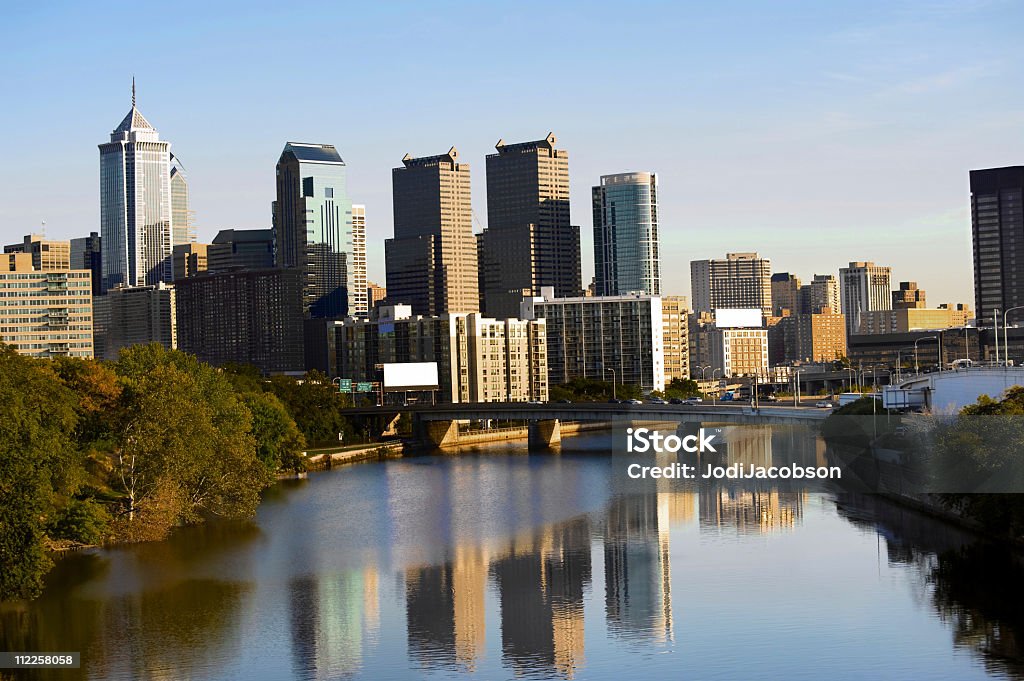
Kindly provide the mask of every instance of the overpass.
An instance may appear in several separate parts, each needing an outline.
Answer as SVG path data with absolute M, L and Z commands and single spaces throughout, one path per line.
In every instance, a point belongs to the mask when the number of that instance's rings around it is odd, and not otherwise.
M 399 412 L 412 412 L 414 436 L 424 442 L 441 448 L 458 444 L 458 420 L 481 420 L 524 421 L 529 424 L 530 447 L 552 446 L 560 442 L 560 422 L 565 421 L 622 421 L 675 422 L 680 424 L 680 429 L 689 432 L 707 423 L 765 425 L 777 424 L 810 425 L 821 423 L 832 410 L 801 406 L 764 406 L 755 408 L 746 403 L 688 404 L 683 405 L 584 403 L 546 403 L 494 402 L 350 408 L 344 414 L 353 416 L 394 415 Z

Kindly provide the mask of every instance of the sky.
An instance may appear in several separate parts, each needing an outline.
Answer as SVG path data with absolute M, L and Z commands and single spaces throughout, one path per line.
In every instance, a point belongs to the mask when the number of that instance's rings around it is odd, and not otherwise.
M 172 3 L 21 3 L 7 9 L 0 30 L 1 129 L 7 131 L 0 173 L 0 243 L 13 243 L 42 227 L 49 238 L 71 238 L 99 230 L 98 149 L 130 108 L 131 78 L 138 82 L 138 107 L 186 166 L 200 241 L 209 241 L 220 228 L 269 228 L 276 162 L 286 141 L 334 143 L 348 165 L 350 197 L 366 205 L 369 279 L 384 282 L 383 241 L 392 235 L 390 172 L 407 152 L 417 157 L 445 153 L 453 144 L 471 168 L 477 232 L 487 223 L 484 159 L 500 137 L 509 142 L 540 139 L 552 130 L 570 158 L 572 220 L 582 228 L 584 286 L 594 273 L 590 190 L 602 174 L 646 170 L 659 174 L 663 293 L 690 294 L 688 261 L 752 250 L 805 280 L 860 259 L 893 266 L 893 282 L 912 279 L 927 291 L 929 303 L 973 302 L 968 170 L 1024 163 L 1024 4 L 1008 0 L 847 2 L 415 3 Z

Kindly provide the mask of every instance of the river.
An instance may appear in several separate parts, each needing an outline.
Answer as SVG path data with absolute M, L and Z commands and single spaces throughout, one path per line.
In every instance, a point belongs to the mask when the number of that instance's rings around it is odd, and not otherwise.
M 766 490 L 746 491 L 708 482 L 685 490 L 664 485 L 640 494 L 618 491 L 606 434 L 592 433 L 565 440 L 560 454 L 527 454 L 522 443 L 481 447 L 456 455 L 408 458 L 348 466 L 277 485 L 267 495 L 254 521 L 187 527 L 163 542 L 74 553 L 58 561 L 39 600 L 0 607 L 0 649 L 10 651 L 81 651 L 82 669 L 25 673 L 27 679 L 623 679 L 949 679 L 1024 678 L 1020 641 L 1024 635 L 1024 573 L 1018 561 L 951 527 L 868 496 Z M 817 445 L 809 434 L 782 436 L 763 428 L 758 455 L 777 461 Z

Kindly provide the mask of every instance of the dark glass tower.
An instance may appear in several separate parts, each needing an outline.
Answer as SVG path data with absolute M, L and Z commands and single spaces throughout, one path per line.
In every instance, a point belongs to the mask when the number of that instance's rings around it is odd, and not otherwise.
M 996 309 L 1004 313 L 1008 309 L 1024 305 L 1024 213 L 1021 208 L 1024 197 L 1024 166 L 1008 167 L 970 171 L 973 256 L 977 318 L 991 320 Z M 1023 321 L 1024 317 L 1016 317 L 1016 321 Z

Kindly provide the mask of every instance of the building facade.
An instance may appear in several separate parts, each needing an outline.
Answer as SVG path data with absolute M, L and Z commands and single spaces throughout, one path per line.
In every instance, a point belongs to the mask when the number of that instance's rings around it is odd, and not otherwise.
M 196 235 L 194 221 L 194 212 L 190 209 L 188 180 L 183 166 L 178 158 L 171 153 L 170 164 L 170 180 L 172 231 L 172 246 L 189 243 L 196 241 Z
M 347 192 L 346 165 L 334 145 L 287 142 L 276 167 L 277 200 L 273 203 L 273 229 L 276 246 L 276 263 L 278 267 L 296 268 L 300 271 L 303 289 L 303 311 L 306 316 L 322 318 L 338 318 L 366 311 L 355 308 L 361 296 L 357 294 L 357 281 L 365 281 L 365 271 L 359 273 L 358 266 L 365 267 L 365 235 L 355 235 L 352 214 L 352 203 Z
M 570 223 L 568 151 L 555 148 L 556 137 L 550 132 L 543 140 L 511 144 L 498 140 L 495 153 L 486 157 L 488 225 L 480 237 L 480 289 L 484 313 L 495 318 L 513 318 L 518 316 L 523 296 L 539 296 L 542 287 L 552 287 L 557 297 L 582 296 L 580 240 L 580 228 Z
M 386 299 L 387 295 L 387 291 L 386 287 L 380 286 L 373 282 L 367 282 L 367 301 L 369 310 L 373 310 L 377 304 Z
M 674 379 L 684 380 L 690 378 L 689 347 L 689 316 L 688 301 L 685 296 L 662 296 L 662 313 L 664 324 L 663 337 L 664 359 L 664 371 L 666 385 Z
M 100 145 L 100 231 L 102 239 L 102 293 L 117 286 L 138 286 L 172 281 L 173 219 L 172 215 L 170 142 L 161 140 L 157 132 L 136 107 L 133 84 L 132 108 L 111 134 L 109 142 Z
M 901 333 L 910 331 L 926 329 L 946 329 L 966 326 L 968 321 L 974 317 L 969 305 L 963 304 L 944 304 L 937 308 L 932 309 L 922 308 L 902 308 L 862 313 L 861 324 L 859 334 Z
M 899 289 L 892 291 L 892 309 L 922 309 L 927 308 L 925 291 L 919 288 L 916 282 L 899 282 Z
M 247 230 L 227 229 L 219 231 L 207 248 L 208 267 L 209 271 L 222 271 L 232 269 L 262 269 L 275 267 L 275 248 L 274 229 L 253 229 Z
M 559 385 L 576 378 L 611 380 L 621 384 L 637 385 L 645 392 L 665 389 L 664 322 L 661 297 L 640 294 L 620 296 L 556 298 L 552 287 L 544 287 L 540 296 L 525 299 L 521 304 L 522 319 L 544 319 L 547 324 L 547 356 L 550 385 Z
M 1024 304 L 1024 250 L 1024 165 L 970 171 L 973 258 L 976 308 L 979 319 L 991 321 L 997 310 L 1001 312 Z
M 891 309 L 891 268 L 877 265 L 873 262 L 850 262 L 848 267 L 840 269 L 840 289 L 841 309 L 846 318 L 848 336 L 858 333 L 861 325 L 862 314 L 866 312 Z
M 403 166 L 392 170 L 394 219 L 394 238 L 385 241 L 386 286 L 390 303 L 410 305 L 415 315 L 435 316 L 479 311 L 479 298 L 476 242 L 472 229 L 469 165 L 459 162 L 457 149 L 453 146 L 447 154 L 418 158 L 407 155 L 403 158 Z
M 792 274 L 783 272 L 772 274 L 770 280 L 771 284 L 772 316 L 783 316 L 785 311 L 792 315 L 802 313 L 801 298 L 801 283 L 799 278 Z
M 258 270 L 232 270 L 224 272 L 208 272 L 184 278 L 176 283 L 177 338 L 180 350 L 195 354 L 203 361 L 216 365 L 231 363 L 251 364 L 266 374 L 304 371 L 303 302 L 304 289 L 301 269 L 295 268 L 275 268 Z
M 353 204 L 352 209 L 353 241 L 353 259 L 355 267 L 353 302 L 351 315 L 367 315 L 370 309 L 367 289 L 366 250 L 366 208 L 364 204 Z
M 175 282 L 184 278 L 208 271 L 209 244 L 195 242 L 193 243 L 175 245 L 172 252 L 173 274 Z
M 93 296 L 101 296 L 102 268 L 102 253 L 101 238 L 98 232 L 91 232 L 88 237 L 75 238 L 70 240 L 70 269 L 88 269 L 92 274 L 92 288 Z
M 176 291 L 174 286 L 161 282 L 155 285 L 140 287 L 119 287 L 109 290 L 106 295 L 94 299 L 94 330 L 95 356 L 100 359 L 116 360 L 123 348 L 141 344 L 158 343 L 168 349 L 177 349 Z
M 437 362 L 439 379 L 438 399 L 444 402 L 463 403 L 467 402 L 546 401 L 548 397 L 547 343 L 544 320 L 528 321 L 514 319 L 494 320 L 475 313 L 450 314 L 433 317 L 412 314 L 411 305 L 387 305 L 379 307 L 377 318 L 349 318 L 331 323 L 327 328 L 330 367 L 333 375 L 359 381 L 380 381 L 379 365 L 384 363 Z
M 41 271 L 33 268 L 31 253 L 5 253 L 0 260 L 0 342 L 11 345 L 18 354 L 39 358 L 49 358 L 65 356 L 88 358 L 94 357 L 91 271 L 82 269 Z
M 592 188 L 595 271 L 595 294 L 603 296 L 636 293 L 661 295 L 660 257 L 658 223 L 658 182 L 656 173 L 639 172 L 601 176 L 599 185 Z
M 799 314 L 810 314 L 819 313 L 826 309 L 835 314 L 841 314 L 842 310 L 838 281 L 835 275 L 827 274 L 828 275 L 814 274 L 812 281 L 800 288 L 800 295 Z
M 694 310 L 700 312 L 712 312 L 718 308 L 748 309 L 753 308 L 761 309 L 764 316 L 771 316 L 772 310 L 771 268 L 770 260 L 759 257 L 756 252 L 728 253 L 724 260 L 707 260 L 691 261 L 691 282 Z
M 69 241 L 61 240 L 49 240 L 40 235 L 33 234 L 25 236 L 23 242 L 4 246 L 4 253 L 23 253 L 30 254 L 33 269 L 46 271 L 67 270 L 71 269 L 71 245 Z M 82 266 L 75 269 L 83 269 Z

